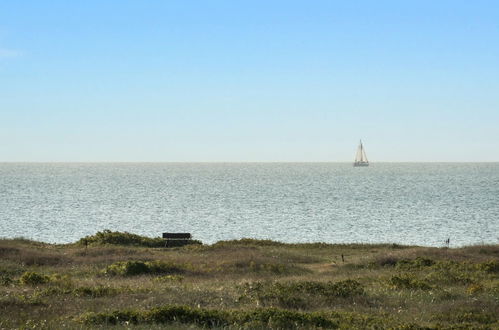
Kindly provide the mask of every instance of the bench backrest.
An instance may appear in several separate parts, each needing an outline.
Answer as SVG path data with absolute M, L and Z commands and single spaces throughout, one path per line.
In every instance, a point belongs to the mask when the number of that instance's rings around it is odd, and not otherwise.
M 163 233 L 162 236 L 165 239 L 191 239 L 191 237 L 192 237 L 190 233 Z

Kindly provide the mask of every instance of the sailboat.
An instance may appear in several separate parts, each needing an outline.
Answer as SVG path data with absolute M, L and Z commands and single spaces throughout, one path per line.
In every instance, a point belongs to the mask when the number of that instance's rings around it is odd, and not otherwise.
M 354 163 L 353 164 L 354 167 L 364 167 L 369 166 L 369 163 L 363 145 L 361 140 L 360 143 L 358 147 Z

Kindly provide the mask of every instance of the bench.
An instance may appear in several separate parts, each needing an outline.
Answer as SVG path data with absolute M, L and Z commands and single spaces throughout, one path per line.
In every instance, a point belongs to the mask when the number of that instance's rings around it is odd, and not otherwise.
M 190 243 L 193 236 L 189 233 L 163 233 L 162 236 L 166 241 L 165 242 L 165 247 L 167 247 L 182 246 Z

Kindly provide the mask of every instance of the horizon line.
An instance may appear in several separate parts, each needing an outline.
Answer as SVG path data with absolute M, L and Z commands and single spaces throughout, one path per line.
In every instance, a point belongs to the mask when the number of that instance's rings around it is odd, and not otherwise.
M 353 164 L 353 161 L 0 161 L 0 164 L 191 164 L 195 163 L 200 164 L 225 164 L 229 163 L 236 164 L 274 164 L 287 164 L 285 163 L 294 164 L 321 163 L 325 164 L 329 163 L 344 164 Z M 379 161 L 375 162 L 368 162 L 372 165 L 375 164 L 398 163 L 442 163 L 456 164 L 463 163 L 499 163 L 499 161 Z

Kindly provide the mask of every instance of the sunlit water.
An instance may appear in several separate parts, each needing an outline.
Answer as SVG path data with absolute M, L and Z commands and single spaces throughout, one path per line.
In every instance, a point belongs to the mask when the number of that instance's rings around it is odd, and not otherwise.
M 448 237 L 453 246 L 488 243 L 499 243 L 499 163 L 469 163 L 465 164 L 439 163 L 374 164 L 367 168 L 354 168 L 348 163 L 205 164 L 0 164 L 0 237 L 22 237 L 49 242 L 70 242 L 103 229 L 125 231 L 157 237 L 163 232 L 191 232 L 195 238 L 207 243 L 245 237 L 277 240 L 287 242 L 327 242 L 334 243 L 361 242 L 365 243 L 386 242 L 435 246 L 442 246 Z

